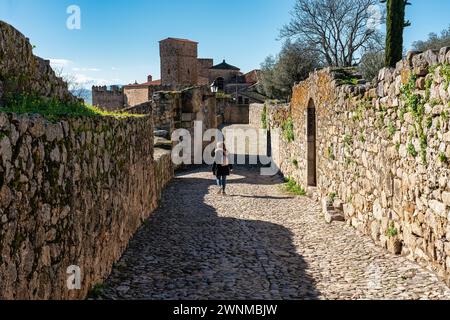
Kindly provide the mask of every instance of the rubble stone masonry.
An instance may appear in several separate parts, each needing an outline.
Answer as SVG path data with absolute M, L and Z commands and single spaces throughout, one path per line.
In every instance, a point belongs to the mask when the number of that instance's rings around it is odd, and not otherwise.
M 157 206 L 161 191 L 174 174 L 170 154 L 158 152 L 155 161 L 153 157 L 153 130 L 151 117 L 118 119 L 104 117 L 70 118 L 55 122 L 49 122 L 38 116 L 22 116 L 0 113 L 0 299 L 67 299 L 84 298 L 93 286 L 100 283 L 108 276 L 114 262 L 118 260 L 134 233 Z M 66 283 L 68 278 L 67 269 L 70 265 L 80 266 L 82 274 L 81 290 L 68 290 Z
M 20 94 L 27 93 L 43 97 L 56 98 L 63 100 L 73 100 L 76 98 L 69 92 L 67 84 L 61 78 L 57 76 L 50 66 L 50 61 L 37 57 L 33 55 L 33 47 L 30 43 L 29 39 L 13 27 L 0 20 L 0 107 L 4 102 L 7 94 Z
M 450 284 L 450 86 L 450 48 L 444 48 L 439 51 L 428 51 L 424 53 L 411 53 L 393 69 L 382 69 L 375 84 L 367 83 L 350 70 L 340 69 L 326 69 L 312 73 L 309 78 L 295 87 L 291 104 L 287 106 L 268 106 L 267 116 L 273 139 L 275 131 L 281 136 L 276 162 L 285 176 L 291 177 L 304 187 L 311 186 L 325 203 L 334 202 L 335 207 L 343 209 L 347 223 L 364 233 L 370 235 L 376 243 L 394 253 L 401 254 L 430 268 Z M 253 106 L 250 118 L 258 118 L 257 106 Z

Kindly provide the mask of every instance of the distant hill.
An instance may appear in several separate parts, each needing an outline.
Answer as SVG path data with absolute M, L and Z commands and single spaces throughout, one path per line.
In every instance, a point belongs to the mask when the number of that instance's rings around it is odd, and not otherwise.
M 71 93 L 76 96 L 80 96 L 84 99 L 86 104 L 92 105 L 92 91 L 87 89 L 83 89 L 83 92 L 80 94 L 79 90 L 72 90 Z

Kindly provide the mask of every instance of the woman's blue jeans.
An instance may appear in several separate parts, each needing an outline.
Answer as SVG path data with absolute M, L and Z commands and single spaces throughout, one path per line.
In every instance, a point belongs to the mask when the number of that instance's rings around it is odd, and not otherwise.
M 227 182 L 227 177 L 224 175 L 222 176 L 217 177 L 217 184 L 220 188 L 221 186 L 223 190 L 225 190 Z

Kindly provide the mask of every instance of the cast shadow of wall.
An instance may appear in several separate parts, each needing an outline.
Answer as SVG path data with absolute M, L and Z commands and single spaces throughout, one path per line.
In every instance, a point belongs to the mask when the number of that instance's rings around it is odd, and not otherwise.
M 210 169 L 204 166 L 189 172 L 183 172 L 165 189 L 161 206 L 148 220 L 135 236 L 121 260 L 115 267 L 105 285 L 104 298 L 133 299 L 206 300 L 281 299 L 291 300 L 302 299 L 317 299 L 320 294 L 316 288 L 313 279 L 306 274 L 307 265 L 302 256 L 296 252 L 291 231 L 280 225 L 262 221 L 254 221 L 218 216 L 215 208 L 205 203 L 205 197 L 214 183 L 213 179 L 196 178 L 189 173 Z M 232 196 L 215 206 L 227 206 L 227 201 L 235 201 Z M 242 167 L 236 171 L 247 172 Z M 244 175 L 241 182 L 247 179 Z

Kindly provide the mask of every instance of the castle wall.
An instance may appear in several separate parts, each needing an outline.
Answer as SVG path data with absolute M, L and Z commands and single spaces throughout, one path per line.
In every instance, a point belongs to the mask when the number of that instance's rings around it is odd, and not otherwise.
M 92 86 L 92 101 L 93 105 L 105 110 L 114 111 L 118 110 L 123 109 L 126 104 L 123 89 L 116 86 L 112 86 L 110 90 L 105 86 Z
M 74 117 L 51 117 L 51 122 L 38 115 L 19 115 L 0 112 L 0 299 L 83 299 L 94 286 L 103 282 L 126 248 L 132 236 L 157 206 L 163 189 L 173 176 L 173 169 L 170 152 L 160 151 L 154 153 L 153 121 L 150 115 L 146 116 L 120 118 L 96 116 Z M 12 27 L 0 22 L 0 58 L 1 70 L 2 94 L 6 95 L 19 93 L 66 99 L 73 99 L 60 79 L 55 77 L 47 62 L 32 56 L 31 47 L 26 39 Z M 80 289 L 68 287 L 68 280 L 74 280 L 75 271 L 80 271 Z
M 113 265 L 120 257 L 134 233 L 157 206 L 161 190 L 174 174 L 169 155 L 160 155 L 160 159 L 153 160 L 153 130 L 151 117 L 121 119 L 98 117 L 68 118 L 55 122 L 49 122 L 38 116 L 20 116 L 0 113 L 0 254 L 0 299 L 83 299 L 93 286 L 104 281 L 109 274 Z M 80 266 L 82 274 L 81 289 L 69 291 L 66 285 L 68 277 L 67 268 L 72 265 Z
M 0 107 L 6 100 L 6 93 L 11 94 L 21 94 L 26 93 L 44 97 L 55 98 L 74 101 L 76 98 L 69 92 L 67 84 L 59 77 L 53 71 L 48 60 L 42 59 L 33 55 L 33 48 L 28 39 L 16 29 L 3 21 L 0 21 Z
M 450 62 L 450 48 L 443 48 L 440 53 L 429 51 L 422 54 L 409 53 L 406 59 L 398 64 L 396 69 L 382 69 L 375 87 L 369 84 L 349 85 L 345 84 L 357 80 L 343 70 L 324 70 L 313 73 L 308 79 L 295 87 L 290 106 L 270 106 L 268 112 L 269 123 L 271 128 L 276 162 L 286 176 L 290 176 L 305 187 L 310 183 L 311 155 L 308 151 L 308 108 L 316 110 L 316 149 L 317 193 L 326 204 L 334 197 L 334 206 L 343 209 L 346 222 L 363 233 L 370 235 L 376 243 L 394 253 L 401 254 L 432 269 L 450 284 L 450 226 L 448 222 L 450 209 L 450 119 L 450 92 L 448 67 Z M 290 119 L 292 119 L 294 140 L 288 139 L 290 135 Z M 274 137 L 278 132 L 282 142 L 278 146 Z

